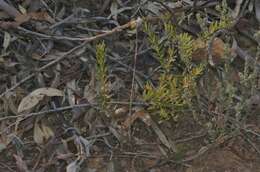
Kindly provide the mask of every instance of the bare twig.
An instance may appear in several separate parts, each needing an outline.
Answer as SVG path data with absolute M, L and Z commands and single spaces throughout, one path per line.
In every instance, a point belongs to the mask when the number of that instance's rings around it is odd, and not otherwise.
M 37 112 L 26 114 L 15 115 L 13 116 L 8 116 L 0 118 L 0 121 L 11 119 L 21 118 L 25 118 L 23 120 L 29 117 L 34 116 L 39 116 L 45 114 L 56 113 L 58 112 L 70 110 L 74 108 L 89 107 L 93 106 L 94 107 L 98 105 L 99 104 L 92 104 L 88 103 L 86 104 L 82 104 L 67 106 L 62 107 L 48 110 Z M 115 104 L 128 105 L 131 103 L 129 102 L 123 102 L 111 101 L 113 102 L 108 102 L 108 104 Z M 133 105 L 139 105 L 146 106 L 147 104 L 142 103 L 138 102 L 132 102 Z
M 173 8 L 168 7 L 165 3 L 164 3 L 158 0 L 153 0 L 153 1 L 158 3 L 163 6 L 166 10 L 172 14 L 179 13 L 177 12 L 182 12 L 188 10 L 190 10 L 194 8 L 194 5 L 195 3 L 196 7 L 194 10 L 196 9 L 197 10 L 206 8 L 211 7 L 213 7 L 219 4 L 220 2 L 218 0 L 212 1 L 196 2 L 192 5 L 188 5 L 179 7 L 180 6 Z
M 22 114 L 13 116 L 9 116 L 1 118 L 0 117 L 0 122 L 4 120 L 13 119 L 21 118 L 20 122 L 30 117 L 34 116 L 38 116 L 46 114 L 54 113 L 55 115 L 58 112 L 69 110 L 74 109 L 72 108 L 88 107 L 98 105 L 96 104 L 78 104 L 80 105 L 75 105 L 62 107 L 54 109 L 43 111 L 27 114 Z M 14 122 L 2 130 L 0 131 L 0 135 L 4 133 L 17 124 L 17 122 Z M 107 102 L 110 104 L 114 104 L 129 105 L 130 102 L 123 102 L 113 101 L 111 102 Z M 146 106 L 149 104 L 137 102 L 132 102 L 133 105 Z
M 52 15 L 53 16 L 55 16 L 53 11 L 51 9 L 46 3 L 44 0 L 40 0 L 41 2 L 45 7 Z
M 21 31 L 26 32 L 24 33 L 40 37 L 46 39 L 57 40 L 61 40 L 76 41 L 85 41 L 86 39 L 87 38 L 73 37 L 61 36 L 51 35 L 47 35 L 43 33 L 35 32 L 24 28 L 20 26 L 18 26 L 17 29 L 19 29 Z
M 73 19 L 74 18 L 74 14 L 71 14 L 71 15 L 60 21 L 56 23 L 51 26 L 50 25 L 50 29 L 52 29 L 56 27 L 69 21 Z
M 217 142 L 216 140 L 216 142 L 203 147 L 195 154 L 187 157 L 179 161 L 174 160 L 170 159 L 167 159 L 163 161 L 161 161 L 157 164 L 149 168 L 149 169 L 160 166 L 163 166 L 170 163 L 178 164 L 182 164 L 182 165 L 188 162 L 193 161 L 193 160 L 198 158 L 210 150 L 212 150 L 212 149 L 217 147 L 225 142 L 231 138 L 231 135 L 226 135 L 228 136 L 224 136 L 220 139 L 222 140 L 221 142 Z
M 252 142 L 254 141 L 251 141 L 249 137 L 245 135 L 246 136 L 244 136 L 246 140 L 253 148 L 258 154 L 259 157 L 260 155 L 260 151 L 256 145 L 256 144 Z
M 202 133 L 201 133 L 197 135 L 192 136 L 187 138 L 175 140 L 176 145 L 177 144 L 185 142 L 187 142 L 197 139 L 201 138 L 207 135 L 207 134 L 208 133 L 204 132 Z
M 132 113 L 132 105 L 134 93 L 135 78 L 136 72 L 136 65 L 138 53 L 138 28 L 141 24 L 142 21 L 138 21 L 138 22 L 137 21 L 138 26 L 136 28 L 136 32 L 135 47 L 134 61 L 133 68 L 133 73 L 132 80 L 131 89 L 130 98 L 129 111 L 129 115 L 133 114 Z M 141 20 L 140 17 L 138 20 L 140 19 Z
M 7 171 L 8 170 L 11 172 L 15 172 L 17 170 L 14 170 L 6 164 L 1 162 L 0 161 L 0 166 L 5 167 Z

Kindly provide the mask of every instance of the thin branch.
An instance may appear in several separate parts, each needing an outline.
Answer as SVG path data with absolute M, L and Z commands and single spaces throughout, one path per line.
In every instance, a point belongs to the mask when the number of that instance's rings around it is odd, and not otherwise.
M 131 89 L 130 98 L 129 111 L 129 115 L 133 114 L 132 113 L 132 105 L 134 93 L 135 78 L 136 74 L 136 67 L 138 52 L 138 29 L 141 24 L 142 21 L 138 21 L 137 25 L 138 24 L 137 28 L 136 26 L 136 31 L 135 46 L 135 52 L 134 57 L 133 61 L 134 59 L 133 69 Z M 140 17 L 139 19 L 141 20 Z
M 66 106 L 53 109 L 37 112 L 26 114 L 21 114 L 12 116 L 8 116 L 0 118 L 0 121 L 11 119 L 21 118 L 25 118 L 23 120 L 26 118 L 34 116 L 38 116 L 46 114 L 55 113 L 70 110 L 75 108 L 90 107 L 94 107 L 98 105 L 99 104 L 91 103 L 93 104 L 88 103 L 86 104 L 82 104 Z M 129 105 L 130 103 L 130 102 L 126 102 L 110 101 L 112 102 L 108 102 L 108 104 L 114 104 Z M 146 106 L 147 106 L 147 104 L 139 102 L 131 102 L 133 105 Z

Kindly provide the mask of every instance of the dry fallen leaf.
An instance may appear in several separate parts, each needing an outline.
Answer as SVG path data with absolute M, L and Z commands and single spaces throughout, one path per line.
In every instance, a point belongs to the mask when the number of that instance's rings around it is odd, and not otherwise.
M 0 153 L 4 150 L 6 149 L 6 145 L 5 144 L 0 142 Z
M 14 155 L 16 154 L 13 155 L 16 161 L 16 163 L 18 171 L 23 172 L 29 172 L 28 168 L 24 160 L 18 155 Z
M 1 0 L 0 3 L 0 7 L 1 11 L 3 11 L 11 17 L 13 18 L 14 17 L 18 16 L 20 14 L 18 10 L 13 6 L 3 0 Z
M 66 167 L 66 172 L 79 172 L 80 168 L 80 167 L 77 160 L 76 160 L 72 162 Z
M 27 22 L 32 19 L 34 20 L 41 21 L 46 21 L 50 23 L 55 23 L 55 21 L 52 17 L 51 18 L 47 12 L 32 12 L 28 13 L 19 15 L 15 18 L 15 21 L 21 24 L 25 22 Z
M 192 55 L 192 60 L 196 62 L 196 61 L 200 61 L 208 59 L 208 55 L 207 46 L 208 46 L 205 42 L 200 39 L 198 39 L 194 41 L 194 46 L 195 50 Z M 215 38 L 212 45 L 212 52 L 213 62 L 216 64 L 220 63 L 222 59 L 224 56 L 225 50 L 225 46 L 224 42 L 220 39 L 219 38 Z
M 6 50 L 10 44 L 11 40 L 11 36 L 8 32 L 4 32 L 4 39 L 3 46 L 4 50 Z
M 234 10 L 232 12 L 232 17 L 235 18 L 239 17 L 239 15 L 242 3 L 243 3 L 243 0 L 236 0 L 236 4 Z
M 97 102 L 97 94 L 94 88 L 95 88 L 95 71 L 91 71 L 91 80 L 89 84 L 85 86 L 84 91 L 84 98 L 86 98 L 87 99 L 89 103 L 93 104 Z
M 18 113 L 19 113 L 23 112 L 27 110 L 31 110 L 34 107 L 46 96 L 50 97 L 59 96 L 63 96 L 63 92 L 57 89 L 53 88 L 49 88 L 45 87 L 46 88 L 40 88 L 35 90 L 25 97 L 23 98 L 18 107 Z
M 40 123 L 36 122 L 34 126 L 34 137 L 33 135 L 34 141 L 38 144 L 42 144 L 46 141 L 51 137 L 55 135 L 54 134 L 51 128 L 42 123 Z
M 140 110 L 134 113 L 130 116 L 124 121 L 123 126 L 124 128 L 128 128 L 132 125 L 135 120 L 139 118 L 140 119 L 147 125 L 150 126 L 151 124 L 151 118 L 149 114 L 143 110 Z
M 260 22 L 260 1 L 258 0 L 256 0 L 255 3 L 255 13 L 257 21 Z
M 116 109 L 112 115 L 114 118 L 120 118 L 126 116 L 128 112 L 128 107 L 124 106 L 125 107 L 120 107 Z
M 157 124 L 153 121 L 148 112 L 141 108 L 141 109 L 136 110 L 136 112 L 134 113 L 124 121 L 123 126 L 124 130 L 125 129 L 131 126 L 135 120 L 139 118 L 140 119 L 148 126 L 152 128 L 157 135 L 159 139 L 166 147 L 175 151 L 175 145 L 171 144 L 168 140 L 164 133 L 161 130 Z
M 16 28 L 21 24 L 17 22 L 4 21 L 0 21 L 0 28 L 7 29 L 14 28 Z
M 76 101 L 76 98 L 74 94 L 75 94 L 75 90 L 77 90 L 76 80 L 74 79 L 66 83 L 66 87 L 68 88 L 67 91 L 69 105 L 75 105 Z
M 50 23 L 55 23 L 55 20 L 46 12 L 32 12 L 28 14 L 30 15 L 32 19 L 42 21 L 46 21 Z

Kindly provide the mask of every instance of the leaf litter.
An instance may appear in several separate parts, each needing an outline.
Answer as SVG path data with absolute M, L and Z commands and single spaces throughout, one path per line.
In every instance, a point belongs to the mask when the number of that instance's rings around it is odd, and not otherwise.
M 226 1 L 233 17 L 237 18 L 233 27 L 228 31 L 232 37 L 231 41 L 224 35 L 213 38 L 211 42 L 200 37 L 198 20 L 194 21 L 197 14 L 204 16 L 208 25 L 219 17 L 216 8 L 221 5 L 222 1 L 156 1 L 122 1 L 100 0 L 94 1 L 74 0 L 57 1 L 40 0 L 8 1 L 0 0 L 0 38 L 2 47 L 0 61 L 0 171 L 65 171 L 69 172 L 92 171 L 181 171 L 185 172 L 196 171 L 259 171 L 259 124 L 253 115 L 241 121 L 235 119 L 242 114 L 228 115 L 224 114 L 230 110 L 218 105 L 220 100 L 225 101 L 218 95 L 222 91 L 218 81 L 224 75 L 213 75 L 211 71 L 219 72 L 225 60 L 232 60 L 231 82 L 236 83 L 243 79 L 241 67 L 246 63 L 257 68 L 258 43 L 257 28 L 260 18 L 260 6 L 258 1 Z M 203 100 L 198 106 L 202 111 L 194 116 L 192 109 L 179 119 L 161 120 L 159 116 L 149 111 L 150 104 L 142 98 L 142 92 L 145 88 L 145 83 L 149 82 L 155 87 L 157 87 L 159 66 L 140 25 L 150 22 L 154 24 L 155 32 L 161 34 L 163 18 L 171 15 L 170 20 L 183 32 L 187 32 L 196 38 L 194 42 L 195 50 L 192 55 L 193 62 L 209 61 L 212 55 L 212 71 L 208 70 L 201 80 L 203 87 L 199 92 Z M 106 46 L 105 61 L 107 89 L 109 101 L 102 104 L 102 87 L 97 79 L 96 47 L 103 40 Z M 247 111 L 253 114 L 258 114 L 259 101 L 255 98 L 260 94 L 256 92 L 254 96 L 250 95 L 245 100 L 240 97 L 232 97 L 237 101 L 245 102 L 241 106 L 247 106 Z M 207 92 L 211 83 L 215 86 L 213 90 Z M 227 53 L 232 53 L 232 58 L 227 57 Z M 218 126 L 221 130 L 217 131 L 213 128 Z M 210 84 L 206 84 L 208 80 L 213 80 Z M 166 44 L 164 36 L 161 41 Z M 171 45 L 174 49 L 178 45 Z M 229 46 L 232 41 L 233 47 Z

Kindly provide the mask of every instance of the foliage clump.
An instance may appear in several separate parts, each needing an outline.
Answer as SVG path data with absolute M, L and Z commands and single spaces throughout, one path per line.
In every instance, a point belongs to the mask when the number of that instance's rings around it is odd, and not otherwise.
M 217 31 L 221 29 L 227 29 L 231 27 L 232 25 L 232 21 L 233 21 L 231 16 L 232 16 L 231 12 L 228 7 L 226 1 L 222 1 L 222 4 L 217 6 L 216 9 L 216 10 L 220 15 L 218 20 L 211 21 L 209 25 L 207 21 L 206 21 L 208 17 L 207 16 L 203 17 L 202 17 L 200 13 L 197 13 L 196 17 L 197 21 L 200 26 L 202 30 L 201 34 L 199 36 L 201 39 L 206 41 Z
M 178 30 L 176 25 L 172 24 L 166 15 L 166 18 L 163 22 L 163 28 L 157 33 L 149 24 L 145 23 L 144 30 L 148 36 L 148 41 L 153 51 L 153 54 L 157 59 L 160 64 L 160 76 L 156 85 L 149 83 L 146 84 L 144 92 L 144 100 L 151 103 L 151 105 L 148 109 L 154 113 L 158 112 L 160 117 L 163 119 L 168 119 L 172 117 L 176 120 L 185 110 L 191 110 L 196 105 L 195 101 L 197 101 L 197 86 L 198 80 L 205 70 L 208 70 L 206 61 L 200 61 L 199 63 L 195 63 L 192 58 L 193 54 L 198 47 L 196 44 L 196 39 L 189 34 Z M 225 1 L 223 1 L 222 5 L 217 7 L 216 10 L 220 13 L 219 19 L 213 22 L 209 23 L 205 20 L 208 16 L 203 17 L 197 12 L 197 20 L 202 30 L 197 39 L 203 41 L 206 45 L 211 39 L 211 38 L 216 31 L 229 28 L 232 24 L 230 12 Z
M 148 109 L 154 112 L 159 112 L 159 116 L 163 119 L 168 119 L 172 117 L 176 119 L 181 112 L 188 108 L 192 101 L 193 96 L 195 96 L 196 83 L 196 79 L 202 74 L 204 67 L 202 64 L 196 65 L 192 63 L 192 54 L 194 50 L 193 42 L 193 38 L 186 33 L 182 33 L 178 35 L 175 26 L 169 23 L 164 23 L 164 34 L 161 39 L 151 29 L 147 23 L 145 26 L 145 30 L 148 35 L 148 40 L 151 46 L 154 51 L 154 55 L 158 60 L 161 66 L 160 75 L 157 86 L 153 86 L 151 83 L 147 83 L 145 87 L 144 94 L 144 99 L 152 104 Z
M 108 70 L 107 68 L 105 56 L 106 52 L 105 43 L 103 42 L 101 43 L 99 43 L 96 47 L 96 77 L 99 85 L 98 90 L 98 102 L 102 110 L 105 110 L 109 101 L 109 97 L 108 82 Z

